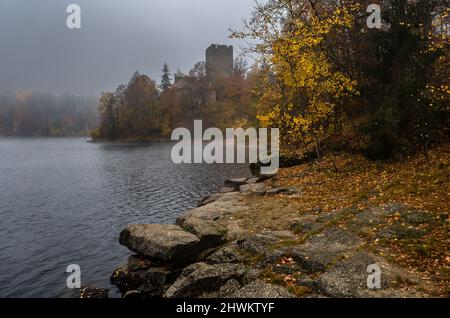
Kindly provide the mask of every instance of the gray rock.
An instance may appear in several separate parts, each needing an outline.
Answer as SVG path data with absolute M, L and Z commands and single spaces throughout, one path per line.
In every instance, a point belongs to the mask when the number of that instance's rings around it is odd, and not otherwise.
M 172 271 L 165 268 L 152 268 L 145 270 L 132 271 L 128 265 L 123 265 L 115 270 L 110 279 L 111 284 L 117 287 L 124 296 L 127 292 L 135 290 L 145 294 L 149 297 L 156 297 L 161 296 L 164 291 L 164 286 L 174 280 Z
M 314 235 L 301 246 L 293 248 L 290 252 L 296 263 L 300 266 L 303 271 L 311 273 L 325 271 L 334 261 L 350 251 L 356 249 L 363 244 L 362 240 L 348 232 L 340 229 L 330 228 L 321 233 Z
M 194 217 L 190 217 L 185 220 L 182 225 L 183 228 L 196 235 L 200 240 L 201 251 L 209 248 L 218 246 L 222 244 L 226 241 L 226 229 L 222 226 L 220 226 L 217 222 Z
M 236 191 L 238 191 L 240 186 L 246 184 L 247 178 L 237 178 L 235 179 L 229 179 L 224 182 L 224 186 L 227 187 L 233 188 Z
M 206 205 L 215 201 L 222 195 L 218 193 L 215 194 L 212 194 L 208 196 L 207 196 L 201 200 L 200 201 L 197 206 L 200 207 Z
M 218 295 L 210 295 L 212 296 L 216 296 L 216 298 L 224 298 L 237 291 L 242 287 L 241 283 L 235 279 L 231 279 L 221 287 L 217 294 Z
M 247 184 L 251 184 L 258 183 L 260 181 L 259 178 L 251 178 L 246 181 Z
M 123 295 L 124 295 L 131 291 L 136 291 L 140 293 L 142 297 L 161 297 L 165 290 L 167 285 L 173 283 L 181 273 L 181 270 L 177 269 L 169 269 L 163 266 L 157 267 L 146 267 L 150 264 L 149 260 L 144 263 L 136 257 L 129 258 L 128 264 L 121 266 L 115 270 L 110 279 L 111 284 L 116 286 Z
M 418 229 L 411 227 L 407 224 L 403 224 L 399 222 L 397 222 L 385 228 L 378 233 L 378 236 L 382 238 L 393 239 L 391 238 L 406 239 L 417 239 L 422 237 L 428 233 L 432 229 Z
M 221 189 L 220 193 L 228 193 L 236 191 L 234 188 L 230 187 L 225 187 Z
M 267 192 L 267 186 L 263 183 L 250 183 L 252 184 L 247 184 L 240 186 L 239 190 L 241 194 L 242 193 L 246 193 L 262 195 Z
M 313 289 L 326 296 L 333 297 L 346 297 L 371 298 L 380 297 L 384 298 L 389 297 L 397 298 L 416 297 L 431 297 L 426 294 L 423 281 L 417 276 L 386 261 L 383 257 L 377 256 L 367 252 L 355 252 L 346 258 L 339 260 L 329 269 L 317 279 L 316 283 L 311 286 Z M 373 264 L 377 264 L 381 270 L 381 289 L 369 289 L 367 286 L 367 277 L 368 279 L 367 267 Z
M 258 279 L 261 275 L 262 269 L 259 269 L 255 267 L 249 267 L 242 279 L 242 284 L 245 285 L 249 284 L 253 282 Z
M 370 208 L 362 211 L 356 214 L 354 218 L 349 222 L 351 228 L 360 233 L 365 233 L 369 232 L 372 228 L 382 224 L 385 222 L 387 216 L 389 216 L 393 214 L 397 211 L 405 207 L 402 205 L 396 204 L 392 204 L 385 207 L 381 207 L 379 206 Z
M 284 231 L 267 231 L 262 233 L 249 236 L 239 241 L 239 248 L 245 251 L 251 255 L 258 255 L 267 254 L 268 251 L 272 250 L 272 246 L 283 241 L 288 240 L 292 240 L 296 238 L 294 234 L 290 232 Z
M 319 223 L 311 219 L 303 218 L 303 219 L 296 221 L 295 222 L 291 224 L 290 228 L 294 233 L 299 234 L 310 234 L 319 232 L 324 229 L 324 224 Z
M 412 210 L 410 211 L 406 211 L 402 213 L 402 216 L 405 221 L 409 224 L 417 226 L 419 225 L 428 224 L 433 224 L 435 221 L 432 214 L 427 212 L 421 211 Z
M 239 247 L 235 244 L 231 244 L 229 245 L 221 248 L 216 251 L 205 260 L 209 264 L 232 263 L 239 263 L 244 261 L 245 259 L 243 255 L 242 256 Z
M 182 214 L 177 218 L 176 223 L 183 228 L 189 230 L 200 238 L 202 247 L 213 247 L 225 240 L 230 241 L 240 236 L 243 232 L 240 228 L 237 221 L 233 216 L 242 210 L 242 204 L 243 196 L 236 192 L 222 194 L 217 200 L 205 206 L 199 207 Z
M 297 193 L 297 191 L 291 188 L 283 187 L 276 187 L 278 188 L 273 188 L 267 191 L 266 194 L 269 195 L 273 195 L 282 194 L 291 195 Z
M 211 293 L 218 292 L 229 280 L 234 279 L 241 282 L 243 276 L 245 275 L 246 269 L 243 265 L 233 264 L 223 264 L 209 265 L 205 263 L 195 263 L 185 268 L 180 276 L 169 288 L 165 294 L 166 298 L 192 298 L 206 296 Z
M 128 257 L 127 265 L 130 271 L 139 271 L 146 270 L 152 267 L 158 266 L 161 264 L 153 260 L 151 260 L 140 255 L 132 255 Z
M 131 290 L 135 290 L 142 285 L 143 277 L 141 276 L 145 275 L 143 271 L 131 271 L 127 265 L 122 265 L 115 270 L 111 276 L 110 281 L 112 285 L 116 286 L 123 295 L 127 292 Z
M 269 263 L 275 263 L 281 257 L 285 255 L 286 253 L 284 248 L 275 248 L 275 246 L 282 242 L 294 240 L 296 237 L 291 232 L 283 231 L 266 231 L 265 233 L 252 235 L 238 242 L 239 248 L 258 261 L 255 265 L 259 268 L 263 268 Z
M 180 227 L 176 225 L 143 224 L 141 225 L 131 225 L 121 232 L 119 242 L 123 245 L 127 247 L 132 251 L 144 256 L 160 260 L 166 262 L 181 263 L 185 263 L 196 258 L 199 251 L 198 249 L 200 240 L 197 236 L 184 230 Z
M 284 298 L 294 298 L 295 296 L 289 292 L 284 288 L 280 286 L 271 285 L 260 280 L 257 280 L 247 285 L 246 285 L 237 291 L 229 295 L 230 298 L 261 298 L 265 299 Z
M 332 297 L 357 297 L 362 296 L 363 292 L 367 290 L 367 266 L 376 263 L 375 257 L 368 253 L 360 252 L 347 259 L 339 261 L 335 266 L 320 276 L 316 285 L 321 294 Z

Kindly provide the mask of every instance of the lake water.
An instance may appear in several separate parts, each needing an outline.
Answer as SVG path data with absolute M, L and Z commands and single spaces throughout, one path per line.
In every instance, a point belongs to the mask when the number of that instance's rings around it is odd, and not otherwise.
M 66 288 L 66 280 L 69 274 L 65 272 L 68 264 L 78 264 L 81 268 L 82 283 L 110 288 L 109 278 L 115 267 L 124 262 L 131 252 L 118 244 L 119 232 L 130 223 L 172 223 L 180 213 L 194 207 L 201 197 L 222 188 L 224 178 L 248 176 L 249 170 L 246 165 L 208 165 L 204 164 L 190 165 L 174 165 L 170 159 L 171 143 L 138 144 L 88 143 L 86 138 L 40 139 L 7 139 L 0 139 L 0 297 L 69 297 L 76 294 Z

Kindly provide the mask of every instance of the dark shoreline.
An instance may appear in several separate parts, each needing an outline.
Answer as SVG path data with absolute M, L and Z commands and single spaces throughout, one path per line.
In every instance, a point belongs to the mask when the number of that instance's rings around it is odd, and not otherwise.
M 104 142 L 113 143 L 143 143 L 141 144 L 160 142 L 167 142 L 171 141 L 170 136 L 155 135 L 154 136 L 140 137 L 121 138 L 113 139 L 99 138 L 95 138 L 88 136 L 86 136 L 92 138 L 87 142 L 94 143 L 106 143 Z

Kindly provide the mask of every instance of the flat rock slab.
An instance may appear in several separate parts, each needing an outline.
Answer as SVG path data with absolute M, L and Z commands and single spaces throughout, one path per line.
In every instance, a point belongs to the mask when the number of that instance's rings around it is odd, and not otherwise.
M 222 195 L 218 193 L 216 193 L 207 196 L 200 200 L 200 201 L 197 206 L 198 207 L 200 207 L 206 205 L 215 201 Z
M 286 298 L 294 298 L 295 296 L 289 292 L 284 288 L 280 286 L 271 285 L 260 280 L 257 280 L 247 285 L 246 285 L 237 291 L 227 297 L 234 298 L 256 298 L 265 299 Z
M 320 276 L 315 285 L 320 293 L 326 296 L 333 297 L 359 297 L 363 298 L 390 297 L 398 298 L 413 297 L 426 297 L 426 293 L 422 292 L 418 292 L 417 286 L 421 286 L 421 282 L 408 272 L 389 263 L 384 259 L 367 252 L 357 252 L 348 258 L 338 261 L 335 265 Z M 369 289 L 367 286 L 367 278 L 368 276 L 367 267 L 372 264 L 377 264 L 381 270 L 381 289 Z M 398 285 L 403 281 L 402 286 Z
M 313 236 L 302 245 L 291 250 L 291 255 L 303 271 L 312 273 L 315 272 L 325 271 L 333 262 L 351 251 L 358 249 L 363 243 L 359 238 L 344 230 L 331 228 Z
M 241 185 L 239 189 L 240 193 L 251 193 L 260 195 L 264 195 L 265 194 L 267 190 L 267 186 L 263 183 L 251 183 L 247 184 Z
M 120 233 L 119 243 L 130 249 L 130 250 L 146 257 L 153 258 L 164 262 L 183 263 L 193 259 L 197 256 L 198 250 L 199 238 L 193 234 L 186 231 L 176 225 L 144 224 L 140 225 L 130 225 Z
M 295 235 L 288 231 L 267 231 L 260 234 L 255 234 L 238 241 L 238 248 L 248 256 L 259 260 L 255 265 L 255 267 L 260 269 L 264 268 L 269 264 L 274 264 L 283 256 L 287 255 L 286 248 L 276 246 L 279 244 L 283 244 L 283 242 L 291 242 L 296 239 Z

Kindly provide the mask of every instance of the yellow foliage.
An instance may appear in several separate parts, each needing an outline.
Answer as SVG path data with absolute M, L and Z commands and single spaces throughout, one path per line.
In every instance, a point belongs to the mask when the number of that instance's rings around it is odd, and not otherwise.
M 281 35 L 272 40 L 269 60 L 271 64 L 270 75 L 266 80 L 263 94 L 260 99 L 260 109 L 270 108 L 257 116 L 263 127 L 277 127 L 282 129 L 282 139 L 287 143 L 305 143 L 322 135 L 333 114 L 337 102 L 342 98 L 350 94 L 356 94 L 356 82 L 337 70 L 333 68 L 324 48 L 324 42 L 333 32 L 351 27 L 353 23 L 355 6 L 347 5 L 329 14 L 319 17 L 312 15 L 308 20 L 297 18 L 290 21 L 289 28 L 284 29 Z

